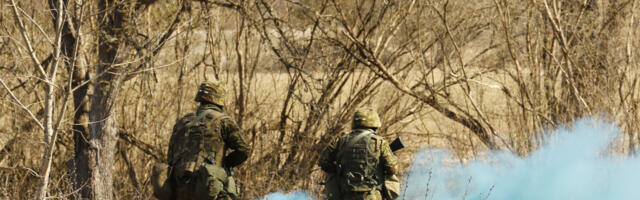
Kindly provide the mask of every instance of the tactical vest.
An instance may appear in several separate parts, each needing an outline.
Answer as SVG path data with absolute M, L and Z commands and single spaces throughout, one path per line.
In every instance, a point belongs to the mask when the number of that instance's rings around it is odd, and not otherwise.
M 222 166 L 222 160 L 224 156 L 224 142 L 222 136 L 222 119 L 230 118 L 223 113 L 211 109 L 207 109 L 198 114 L 187 115 L 181 120 L 174 130 L 176 141 L 173 146 L 174 151 L 171 156 L 173 169 L 176 177 L 193 174 L 199 168 L 202 163 L 206 161 L 216 166 Z
M 338 171 L 337 171 L 341 189 L 344 191 L 354 191 L 358 192 L 371 191 L 375 189 L 381 189 L 381 184 L 384 180 L 384 174 L 379 161 L 381 154 L 381 148 L 383 139 L 379 136 L 375 135 L 372 130 L 355 130 L 353 133 L 346 135 L 344 140 L 339 146 L 336 157 L 338 166 Z

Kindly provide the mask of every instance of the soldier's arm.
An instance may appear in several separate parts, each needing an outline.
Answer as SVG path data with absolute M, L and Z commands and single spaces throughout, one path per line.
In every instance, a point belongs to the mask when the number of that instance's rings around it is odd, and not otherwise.
M 389 146 L 389 144 L 386 140 L 382 140 L 381 157 L 382 164 L 384 167 L 386 175 L 390 175 L 388 176 L 395 175 L 397 172 L 397 167 L 398 169 L 397 162 L 397 157 L 394 155 Z
M 225 163 L 226 167 L 234 167 L 241 164 L 246 161 L 250 153 L 250 148 L 245 142 L 241 134 L 241 131 L 235 122 L 230 119 L 223 119 L 222 124 L 223 133 L 223 137 L 226 146 L 234 151 L 228 155 L 225 159 Z
M 328 173 L 333 173 L 336 171 L 336 167 L 334 162 L 336 159 L 336 150 L 338 142 L 339 139 L 335 139 L 324 149 L 319 158 L 319 160 L 318 164 L 321 168 L 324 171 Z

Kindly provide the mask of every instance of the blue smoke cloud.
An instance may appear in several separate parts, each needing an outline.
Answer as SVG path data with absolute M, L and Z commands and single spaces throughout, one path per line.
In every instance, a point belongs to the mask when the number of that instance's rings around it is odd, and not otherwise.
M 487 155 L 464 164 L 457 163 L 446 150 L 423 149 L 417 153 L 402 185 L 403 190 L 398 200 L 486 200 L 571 200 L 575 199 L 586 200 L 601 200 L 610 199 L 614 200 L 640 199 L 640 158 L 608 154 L 614 139 L 621 133 L 616 127 L 610 124 L 589 119 L 577 121 L 572 128 L 562 128 L 547 134 L 546 144 L 525 158 L 506 152 L 491 152 Z M 303 200 L 312 199 L 307 193 L 298 191 L 290 194 L 273 193 L 262 198 L 262 200 Z
M 412 164 L 403 194 L 399 199 L 416 199 L 459 200 L 463 199 L 482 200 L 486 199 L 499 200 L 539 200 L 556 199 L 560 200 L 571 199 L 589 200 L 618 199 L 640 199 L 640 159 L 607 154 L 613 141 L 621 132 L 614 126 L 606 123 L 593 120 L 580 120 L 575 123 L 572 129 L 560 129 L 548 135 L 548 141 L 543 147 L 524 158 L 503 152 L 494 152 L 484 158 L 469 162 L 463 165 L 446 163 L 447 153 L 442 151 L 422 150 L 416 155 Z
M 295 192 L 287 194 L 281 193 L 280 192 L 272 193 L 268 195 L 263 197 L 261 200 L 308 200 L 312 199 L 306 192 L 296 191 Z

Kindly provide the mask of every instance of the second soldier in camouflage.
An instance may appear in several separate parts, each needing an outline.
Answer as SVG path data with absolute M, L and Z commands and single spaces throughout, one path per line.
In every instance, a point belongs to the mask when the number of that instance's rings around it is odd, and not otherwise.
M 397 170 L 397 159 L 391 150 L 387 141 L 382 137 L 374 133 L 382 125 L 377 113 L 371 109 L 360 109 L 354 114 L 352 130 L 350 134 L 343 135 L 330 143 L 329 145 L 322 153 L 319 160 L 319 165 L 323 171 L 328 172 L 328 178 L 325 186 L 327 199 L 364 200 L 374 200 L 389 199 L 396 198 L 386 194 L 385 182 L 392 179 L 395 175 Z
M 195 100 L 201 103 L 195 113 L 190 113 L 178 120 L 174 127 L 169 146 L 168 157 L 168 162 L 171 169 L 169 180 L 173 191 L 170 199 L 182 200 L 211 199 L 235 199 L 238 195 L 234 177 L 230 173 L 231 168 L 241 164 L 248 158 L 250 150 L 241 135 L 241 131 L 237 125 L 223 110 L 226 93 L 226 87 L 221 82 L 205 82 L 200 85 Z M 226 154 L 227 150 L 233 150 L 233 152 Z

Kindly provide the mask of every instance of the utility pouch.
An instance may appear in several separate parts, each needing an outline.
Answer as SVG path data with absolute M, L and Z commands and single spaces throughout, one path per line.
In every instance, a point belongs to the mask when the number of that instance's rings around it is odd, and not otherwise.
M 226 182 L 225 189 L 229 196 L 233 199 L 237 197 L 239 193 L 238 192 L 235 178 L 232 176 L 227 176 Z
M 225 195 L 229 192 L 226 191 L 226 184 L 228 176 L 226 171 L 221 167 L 205 162 L 201 166 L 197 174 L 196 192 L 198 193 L 199 199 L 214 199 L 221 195 Z

